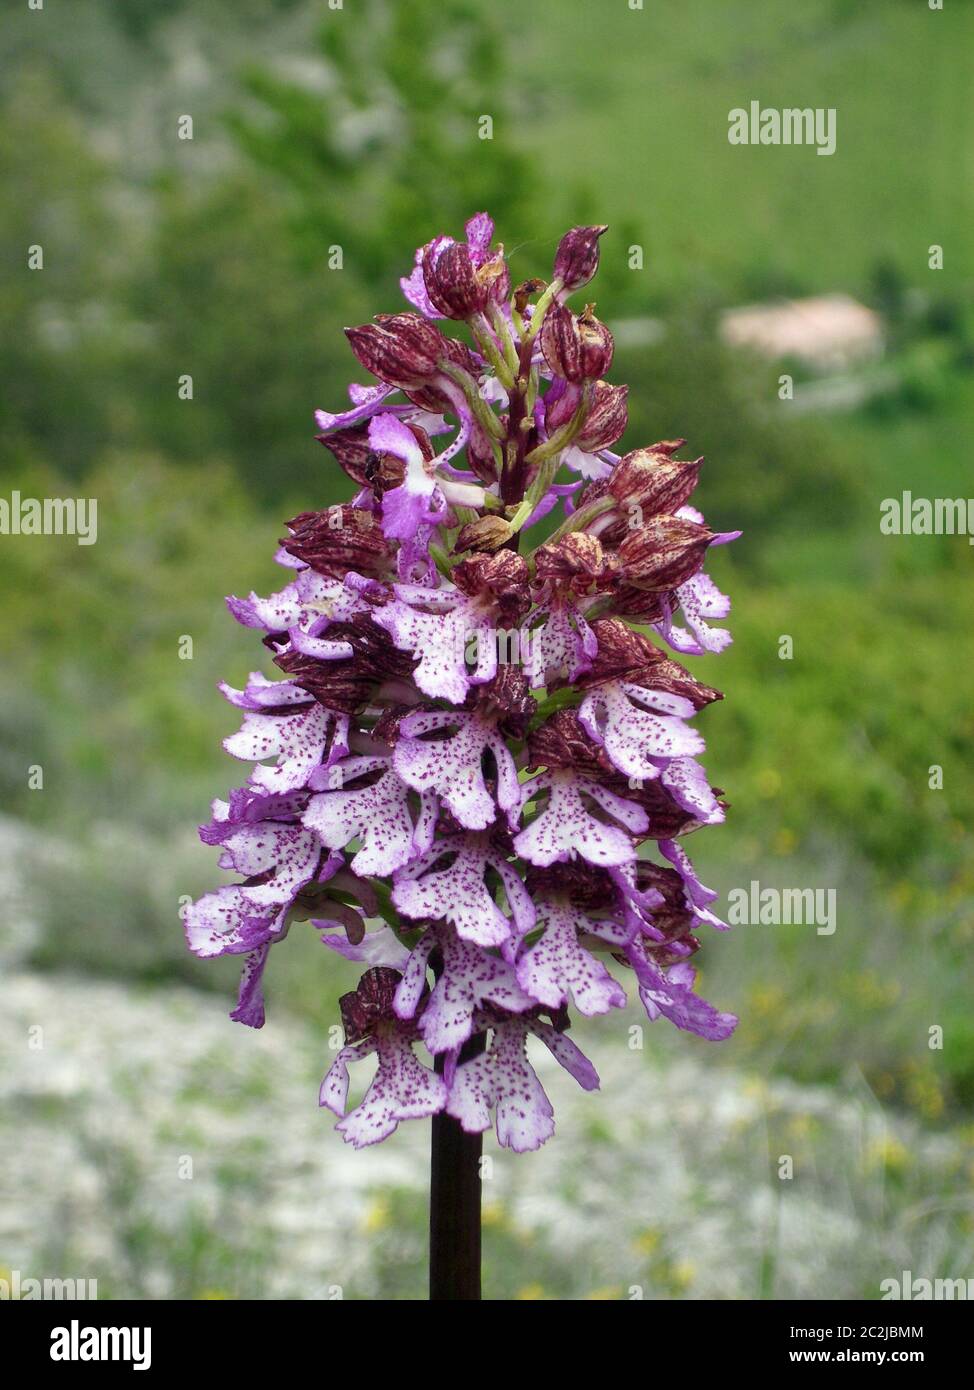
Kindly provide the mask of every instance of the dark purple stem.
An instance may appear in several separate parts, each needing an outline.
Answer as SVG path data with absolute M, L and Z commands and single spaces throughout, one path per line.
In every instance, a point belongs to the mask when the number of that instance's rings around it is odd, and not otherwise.
M 480 1164 L 482 1149 L 482 1135 L 465 1133 L 456 1119 L 442 1112 L 432 1116 L 430 1212 L 430 1301 L 475 1301 L 481 1299 L 481 1187 Z M 460 1063 L 484 1051 L 485 1036 L 480 1034 L 470 1039 L 461 1050 Z M 441 1054 L 435 1058 L 436 1072 L 442 1073 L 447 1054 Z
M 514 445 L 514 458 L 511 464 L 506 457 L 501 480 L 501 493 L 503 501 L 508 504 L 518 504 L 523 498 L 527 477 L 526 455 L 530 445 L 534 443 L 533 430 L 522 430 L 522 423 L 527 419 L 526 400 L 531 368 L 532 343 L 530 339 L 519 345 L 519 370 L 514 389 L 510 395 L 507 440 Z

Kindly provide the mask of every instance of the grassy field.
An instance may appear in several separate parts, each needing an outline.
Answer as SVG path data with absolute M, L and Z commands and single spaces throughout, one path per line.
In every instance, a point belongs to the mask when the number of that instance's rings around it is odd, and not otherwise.
M 524 127 L 544 144 L 550 205 L 563 215 L 598 206 L 602 221 L 629 228 L 646 250 L 645 300 L 708 292 L 734 297 L 835 289 L 863 291 L 878 260 L 893 261 L 914 285 L 927 279 L 927 248 L 933 241 L 950 247 L 949 268 L 958 285 L 971 278 L 971 184 L 957 165 L 972 119 L 959 51 L 974 42 L 974 9 L 968 4 L 947 5 L 939 14 L 909 0 L 806 0 L 786 8 L 772 0 L 697 0 L 633 10 L 622 0 L 598 6 L 539 0 L 528 8 L 508 0 L 502 7 L 527 71 Z M 836 108 L 836 154 L 821 158 L 810 149 L 729 146 L 727 112 L 754 100 L 767 107 Z

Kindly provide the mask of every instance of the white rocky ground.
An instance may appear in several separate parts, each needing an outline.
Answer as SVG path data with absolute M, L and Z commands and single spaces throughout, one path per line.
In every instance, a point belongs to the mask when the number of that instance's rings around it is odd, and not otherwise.
M 23 965 L 32 934 L 27 904 L 10 881 L 0 891 L 11 913 L 0 937 L 0 1265 L 32 1277 L 98 1277 L 101 1296 L 331 1297 L 422 1297 L 428 1124 L 414 1121 L 379 1147 L 356 1153 L 341 1142 L 329 1113 L 317 1110 L 317 1086 L 331 1056 L 318 1035 L 276 1011 L 259 1034 L 228 1022 L 226 1001 L 185 987 L 140 987 L 77 976 L 33 973 Z M 582 1042 L 603 1075 L 600 1094 L 582 1094 L 540 1047 L 535 1060 L 555 1107 L 559 1132 L 539 1154 L 516 1157 L 487 1142 L 485 1293 L 497 1297 L 691 1297 L 877 1297 L 880 1281 L 908 1269 L 924 1277 L 965 1275 L 971 1268 L 972 1238 L 963 1192 L 970 1151 L 959 1136 L 927 1134 L 889 1118 L 854 1079 L 840 1092 L 745 1077 L 710 1063 L 706 1047 L 679 1049 L 674 1062 L 651 1050 L 632 1052 L 596 1025 Z M 17 860 L 16 832 L 6 823 L 3 836 L 9 875 Z M 792 1158 L 794 1177 L 778 1178 L 784 1154 Z
M 327 1060 L 318 1042 L 279 1017 L 259 1035 L 230 1024 L 220 1003 L 186 988 L 140 992 L 113 984 L 16 973 L 5 981 L 0 1053 L 2 1100 L 0 1258 L 26 1275 L 100 1275 L 103 1293 L 149 1296 L 210 1293 L 320 1298 L 339 1285 L 348 1297 L 383 1294 L 397 1262 L 415 1266 L 414 1294 L 420 1294 L 427 1125 L 413 1122 L 380 1147 L 357 1153 L 342 1144 L 327 1114 L 316 1109 L 316 1086 Z M 497 1231 L 497 1290 L 625 1297 L 639 1284 L 648 1296 L 753 1297 L 763 1289 L 780 1297 L 858 1295 L 904 1267 L 919 1272 L 944 1263 L 949 1227 L 926 1208 L 892 1210 L 883 1190 L 891 1153 L 930 1173 L 930 1193 L 957 1167 L 953 1143 L 892 1134 L 872 1104 L 787 1085 L 764 1086 L 687 1059 L 664 1068 L 614 1046 L 595 1050 L 604 1079 L 601 1096 L 584 1096 L 538 1057 L 558 1115 L 559 1133 L 540 1154 L 517 1158 L 487 1146 L 495 1165 L 486 1189 L 490 1240 Z M 523 1245 L 536 1276 L 518 1285 L 517 1273 L 502 1266 Z M 794 1155 L 795 1179 L 776 1179 L 778 1154 Z

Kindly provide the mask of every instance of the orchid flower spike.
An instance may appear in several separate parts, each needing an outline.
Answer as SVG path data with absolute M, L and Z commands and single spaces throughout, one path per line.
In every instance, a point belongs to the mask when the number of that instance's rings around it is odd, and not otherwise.
M 498 1141 L 518 1152 L 536 1148 L 554 1132 L 552 1108 L 530 1061 L 541 1046 L 587 1090 L 598 1088 L 597 1072 L 567 1036 L 572 1009 L 588 1018 L 625 1007 L 629 982 L 647 1014 L 712 1041 L 727 1038 L 737 1022 L 694 992 L 699 929 L 724 928 L 683 847 L 688 833 L 724 820 L 725 803 L 700 763 L 699 711 L 722 697 L 670 656 L 721 652 L 729 602 L 703 570 L 708 551 L 739 533 L 712 531 L 691 503 L 702 460 L 681 456 L 682 439 L 614 453 L 627 424 L 627 386 L 608 383 L 614 340 L 591 306 L 572 307 L 569 297 L 595 277 L 604 225 L 572 228 L 557 245 L 551 277 L 514 285 L 489 215 L 478 213 L 459 240 L 443 234 L 417 250 L 413 271 L 401 281 L 408 307 L 346 330 L 349 346 L 371 381 L 350 386 L 348 409 L 317 413 L 318 439 L 355 487 L 348 503 L 307 511 L 287 522 L 277 558 L 288 574 L 279 592 L 227 600 L 236 621 L 258 632 L 281 677 L 254 671 L 242 688 L 220 687 L 244 720 L 224 748 L 250 766 L 244 785 L 216 803 L 201 835 L 235 878 L 185 909 L 187 943 L 199 956 L 240 955 L 243 975 L 233 1019 L 260 1028 L 265 1018 L 262 984 L 272 947 L 309 921 L 324 945 L 364 972 L 339 1002 L 346 1040 L 323 1080 L 320 1098 L 346 1141 L 358 1147 L 388 1138 L 401 1122 L 445 1111 L 472 1133 L 495 1125 Z M 378 1067 L 363 1098 L 349 1107 L 350 1065 L 374 1054 Z M 466 327 L 467 342 L 443 331 L 446 321 Z

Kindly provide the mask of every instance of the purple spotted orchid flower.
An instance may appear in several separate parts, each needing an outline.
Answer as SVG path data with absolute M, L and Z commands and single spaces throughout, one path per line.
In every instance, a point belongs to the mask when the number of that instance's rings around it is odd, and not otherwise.
M 376 382 L 351 386 L 348 410 L 316 413 L 320 441 L 356 485 L 352 502 L 294 517 L 277 553 L 289 580 L 276 594 L 227 600 L 239 623 L 259 630 L 284 679 L 253 673 L 243 690 L 221 687 L 244 721 L 224 746 L 253 771 L 200 832 L 239 880 L 206 895 L 185 911 L 188 945 L 199 955 L 241 954 L 244 972 L 234 1018 L 257 1028 L 264 1022 L 262 979 L 271 951 L 298 921 L 310 921 L 326 945 L 365 973 L 340 1004 L 347 1039 L 322 1083 L 321 1104 L 336 1112 L 344 1139 L 359 1147 L 385 1139 L 401 1121 L 445 1112 L 472 1134 L 494 1125 L 501 1145 L 533 1150 L 554 1132 L 552 1109 L 530 1060 L 540 1044 L 587 1090 L 599 1086 L 595 1069 L 566 1036 L 571 1008 L 589 1017 L 625 1007 L 628 978 L 647 1013 L 712 1041 L 727 1037 L 737 1021 L 694 993 L 696 929 L 724 928 L 682 845 L 687 833 L 724 820 L 724 804 L 702 768 L 697 712 L 721 697 L 666 653 L 721 652 L 729 603 L 702 569 L 708 549 L 739 534 L 712 532 L 689 502 L 702 462 L 676 457 L 684 441 L 666 441 L 619 456 L 612 448 L 627 426 L 627 388 L 602 380 L 612 361 L 613 336 L 588 305 L 578 314 L 567 300 L 595 275 L 603 226 L 572 228 L 558 246 L 552 280 L 514 285 L 488 215 L 476 215 L 461 241 L 442 235 L 417 251 L 413 272 L 401 282 L 410 307 L 347 331 L 352 350 Z M 379 1065 L 363 1098 L 349 1110 L 350 1064 L 375 1054 Z M 442 332 L 448 321 L 468 328 L 468 344 Z M 531 530 L 547 516 L 547 539 L 532 544 Z

